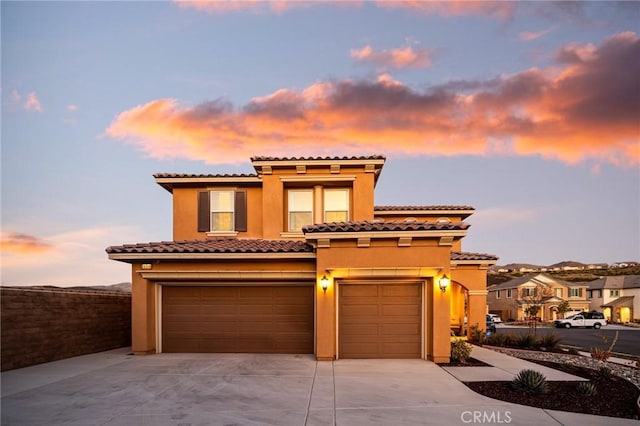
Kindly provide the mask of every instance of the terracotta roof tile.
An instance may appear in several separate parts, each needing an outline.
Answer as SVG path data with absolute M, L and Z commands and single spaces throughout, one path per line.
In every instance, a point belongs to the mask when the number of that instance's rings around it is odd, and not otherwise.
M 340 232 L 355 232 L 378 231 L 382 232 L 389 231 L 421 231 L 444 230 L 465 230 L 470 226 L 463 222 L 449 222 L 445 223 L 423 222 L 392 221 L 382 222 L 360 221 L 362 222 L 340 222 L 311 225 L 303 227 L 303 233 Z
M 473 261 L 494 260 L 498 260 L 497 256 L 490 254 L 482 253 L 460 252 L 456 251 L 452 251 L 450 255 L 450 259 L 456 261 L 464 261 L 468 260 Z
M 311 157 L 282 157 L 260 156 L 255 156 L 250 158 L 252 162 L 257 161 L 302 161 L 325 160 L 343 161 L 346 160 L 386 160 L 386 157 L 382 155 L 373 155 L 369 156 L 329 156 L 321 157 L 323 156 Z
M 242 239 L 208 239 L 206 240 L 191 240 L 173 241 L 155 242 L 135 244 L 127 244 L 120 246 L 113 246 L 106 249 L 107 253 L 112 254 L 132 254 L 141 253 L 145 254 L 158 253 L 286 253 L 313 252 L 313 246 L 302 241 L 280 240 Z
M 475 208 L 471 206 L 465 205 L 436 205 L 414 206 L 382 205 L 384 206 L 374 206 L 374 211 L 382 212 L 385 211 L 409 211 L 432 210 L 475 210 Z

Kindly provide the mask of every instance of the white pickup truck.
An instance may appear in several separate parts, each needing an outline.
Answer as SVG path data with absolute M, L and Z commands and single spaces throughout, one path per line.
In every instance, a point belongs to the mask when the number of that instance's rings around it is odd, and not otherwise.
M 603 326 L 607 324 L 607 322 L 602 313 L 590 313 L 582 313 L 574 315 L 564 319 L 555 320 L 554 325 L 559 328 L 584 327 L 592 327 L 598 329 Z

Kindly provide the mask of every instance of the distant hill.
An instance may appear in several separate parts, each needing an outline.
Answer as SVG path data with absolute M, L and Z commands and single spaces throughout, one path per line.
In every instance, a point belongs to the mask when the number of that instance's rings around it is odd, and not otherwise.
M 583 268 L 587 266 L 586 264 L 580 262 L 572 261 L 564 261 L 551 265 L 548 266 L 549 269 L 557 268 L 572 267 L 578 267 Z
M 87 287 L 80 287 L 83 288 L 87 288 L 96 290 L 113 291 L 131 293 L 132 284 L 129 281 L 110 285 L 93 286 Z
M 500 269 L 506 269 L 516 271 L 520 270 L 521 268 L 534 269 L 538 270 L 544 267 L 544 266 L 525 263 L 510 263 L 512 264 L 502 265 L 494 265 L 489 268 L 490 270 L 495 271 L 499 270 Z

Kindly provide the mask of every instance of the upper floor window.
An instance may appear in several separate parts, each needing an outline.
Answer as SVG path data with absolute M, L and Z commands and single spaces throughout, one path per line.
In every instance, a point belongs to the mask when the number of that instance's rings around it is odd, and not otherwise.
M 562 288 L 555 288 L 555 296 L 561 298 L 562 298 L 563 293 Z
M 246 192 L 242 191 L 228 190 L 213 190 L 198 192 L 198 232 L 206 232 L 219 233 L 245 231 L 247 230 L 246 210 Z
M 501 290 L 496 290 L 496 299 L 500 299 L 501 297 Z
M 569 297 L 582 297 L 582 288 L 569 288 Z
M 234 231 L 234 206 L 235 202 L 234 191 L 211 191 L 210 195 L 211 197 L 210 203 L 211 209 L 211 231 L 215 232 Z
M 537 293 L 537 289 L 534 287 L 526 287 L 521 289 L 521 296 L 524 297 L 536 297 Z
M 610 297 L 619 297 L 620 293 L 618 289 L 614 290 L 610 290 Z
M 345 189 L 326 189 L 324 192 L 324 222 L 345 222 L 349 220 L 349 190 Z
M 506 292 L 506 297 L 508 298 L 512 298 L 512 289 L 507 289 Z
M 305 190 L 288 190 L 288 227 L 290 232 L 300 232 L 303 226 L 313 224 L 313 189 Z

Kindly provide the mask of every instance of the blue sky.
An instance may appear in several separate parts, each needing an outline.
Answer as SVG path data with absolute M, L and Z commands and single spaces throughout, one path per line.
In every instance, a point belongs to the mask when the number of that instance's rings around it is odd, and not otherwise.
M 72 285 L 107 284 L 130 280 L 128 265 L 106 260 L 105 246 L 171 239 L 171 195 L 153 182 L 153 172 L 229 173 L 251 172 L 250 155 L 387 155 L 387 161 L 376 191 L 376 204 L 469 204 L 477 207 L 463 249 L 499 255 L 501 264 L 516 262 L 549 264 L 564 260 L 609 263 L 640 258 L 640 3 L 630 2 L 469 2 L 281 2 L 2 2 L 2 285 Z

